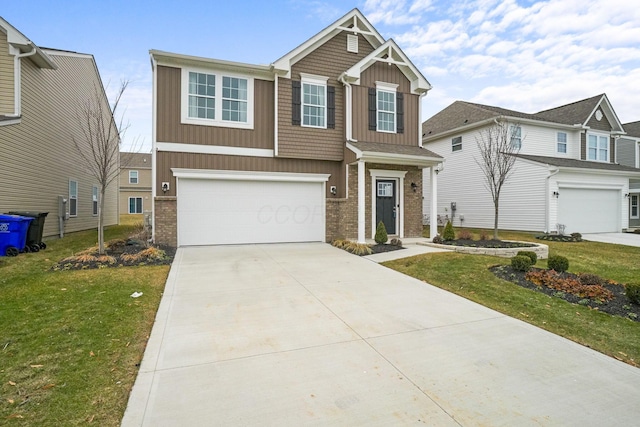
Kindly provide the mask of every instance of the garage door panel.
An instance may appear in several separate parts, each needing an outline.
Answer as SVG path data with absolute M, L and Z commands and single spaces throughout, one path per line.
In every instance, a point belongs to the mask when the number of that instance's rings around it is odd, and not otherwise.
M 230 244 L 317 241 L 324 241 L 325 217 L 323 200 L 324 195 L 322 182 L 292 182 L 179 179 L 178 188 L 178 232 L 180 245 Z
M 566 225 L 565 233 L 571 233 L 575 232 L 584 233 L 619 232 L 620 208 L 620 194 L 619 190 L 574 188 L 561 188 L 558 203 L 558 223 Z

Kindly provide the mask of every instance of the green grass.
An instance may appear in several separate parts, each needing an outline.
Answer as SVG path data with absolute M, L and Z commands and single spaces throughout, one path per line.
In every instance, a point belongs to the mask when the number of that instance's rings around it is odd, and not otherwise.
M 169 266 L 124 267 L 108 269 L 54 272 L 49 269 L 59 260 L 97 243 L 96 230 L 69 234 L 60 240 L 47 240 L 47 250 L 32 254 L 22 254 L 15 258 L 0 258 L 0 293 L 1 297 L 0 328 L 0 423 L 19 426 L 50 426 L 92 424 L 104 426 L 118 426 L 121 420 L 155 316 L 168 271 Z M 105 239 L 122 238 L 138 230 L 135 225 L 106 228 Z M 135 291 L 143 292 L 143 296 L 136 299 L 129 297 Z
M 434 253 L 383 263 L 388 267 L 417 278 L 513 317 L 517 318 L 636 366 L 640 366 L 640 323 L 599 312 L 590 308 L 569 303 L 519 286 L 496 277 L 488 270 L 490 266 L 509 263 L 509 259 L 495 257 L 454 253 Z M 550 255 L 563 255 L 569 259 L 569 271 L 576 273 L 591 273 L 622 283 L 637 281 L 640 272 L 637 261 L 640 257 L 640 248 L 585 241 L 577 243 L 543 241 L 549 245 Z M 500 238 L 507 240 L 537 241 L 532 233 L 500 231 Z M 539 260 L 536 266 L 546 269 L 546 260 Z

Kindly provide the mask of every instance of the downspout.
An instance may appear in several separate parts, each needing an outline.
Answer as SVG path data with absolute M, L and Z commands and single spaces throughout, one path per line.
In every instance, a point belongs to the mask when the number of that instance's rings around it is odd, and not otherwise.
M 545 224 L 546 228 L 545 233 L 549 233 L 550 231 L 550 178 L 554 176 L 561 171 L 557 168 L 551 172 L 546 178 L 545 189 Z M 551 168 L 548 169 L 551 170 Z
M 151 55 L 152 75 L 153 75 L 152 82 L 153 87 L 152 88 L 152 202 L 151 217 L 152 241 L 155 242 L 156 231 L 155 216 L 155 202 L 157 195 L 157 152 L 156 129 L 156 121 L 157 109 L 156 105 L 157 95 L 157 63 L 153 55 Z
M 352 136 L 352 88 L 351 84 L 346 81 L 345 75 L 343 72 L 338 79 L 346 88 L 345 99 L 346 122 L 345 126 L 346 140 L 348 142 L 358 142 Z
M 14 77 L 15 81 L 14 94 L 14 117 L 21 117 L 21 66 L 20 60 L 23 58 L 35 55 L 37 51 L 36 46 L 31 42 L 32 50 L 21 54 L 14 56 Z

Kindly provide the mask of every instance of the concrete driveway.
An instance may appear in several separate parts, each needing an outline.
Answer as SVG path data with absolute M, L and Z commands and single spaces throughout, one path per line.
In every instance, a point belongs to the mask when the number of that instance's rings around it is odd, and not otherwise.
M 640 247 L 640 234 L 628 233 L 596 233 L 592 234 L 583 234 L 582 237 L 585 240 L 592 241 L 615 244 L 623 245 Z
M 640 419 L 640 370 L 574 343 L 328 245 L 319 243 L 179 248 L 173 266 L 122 426 L 303 425 L 430 425 L 434 426 L 519 425 L 605 426 L 636 425 Z

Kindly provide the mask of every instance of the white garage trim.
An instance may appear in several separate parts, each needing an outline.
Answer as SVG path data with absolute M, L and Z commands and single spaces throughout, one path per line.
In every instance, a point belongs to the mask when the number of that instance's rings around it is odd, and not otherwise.
M 172 169 L 176 178 L 177 202 L 177 232 L 178 246 L 221 244 L 240 244 L 315 241 L 324 241 L 326 230 L 326 184 L 329 174 L 309 174 L 181 169 Z
M 620 191 L 624 189 L 624 185 L 620 184 L 593 183 L 578 182 L 566 181 L 557 181 L 557 186 L 560 188 L 571 188 L 594 189 L 601 189 L 620 190 Z

